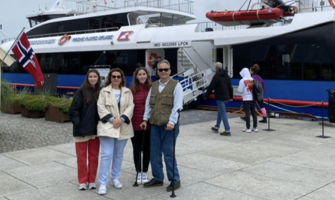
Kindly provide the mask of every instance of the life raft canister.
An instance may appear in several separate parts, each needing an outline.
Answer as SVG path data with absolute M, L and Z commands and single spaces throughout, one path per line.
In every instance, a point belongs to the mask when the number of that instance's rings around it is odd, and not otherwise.
M 149 54 L 147 58 L 147 63 L 150 68 L 152 68 L 155 61 L 158 57 L 158 55 L 157 54 L 152 52 L 152 53 Z
M 58 40 L 58 44 L 61 45 L 62 45 L 67 42 L 67 41 L 71 39 L 71 36 L 70 36 L 66 34 L 64 35 Z

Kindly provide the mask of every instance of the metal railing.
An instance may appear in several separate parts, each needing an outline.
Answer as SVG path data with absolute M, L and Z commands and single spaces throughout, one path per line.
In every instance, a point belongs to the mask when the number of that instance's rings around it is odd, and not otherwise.
M 124 9 L 126 8 L 141 7 L 158 8 L 177 11 L 184 12 L 189 14 L 193 14 L 193 1 L 189 0 L 183 1 L 185 2 L 180 3 L 180 0 L 115 0 L 110 3 L 106 1 L 104 1 L 108 4 L 103 5 L 93 4 L 89 2 L 81 1 L 82 2 L 77 2 L 76 9 L 79 15 L 80 14 L 84 14 L 88 13 L 104 11 L 111 10 Z

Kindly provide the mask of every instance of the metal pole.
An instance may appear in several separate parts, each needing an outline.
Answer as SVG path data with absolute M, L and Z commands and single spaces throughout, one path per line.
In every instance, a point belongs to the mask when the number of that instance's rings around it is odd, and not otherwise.
M 5 59 L 9 53 L 16 44 L 17 40 L 20 38 L 23 33 L 23 32 L 26 27 L 23 27 L 23 28 L 18 36 L 13 43 L 11 47 L 7 52 L 3 59 L 4 61 Z
M 268 96 L 268 100 L 267 113 L 268 127 L 268 129 L 262 129 L 265 131 L 275 131 L 275 130 L 270 128 L 270 114 L 271 114 L 269 109 L 270 107 L 269 108 L 270 104 L 270 100 Z
M 324 103 L 322 100 L 322 136 L 324 136 Z
M 326 139 L 331 137 L 329 136 L 325 136 L 324 133 L 324 103 L 322 100 L 322 135 L 318 136 L 315 137 Z

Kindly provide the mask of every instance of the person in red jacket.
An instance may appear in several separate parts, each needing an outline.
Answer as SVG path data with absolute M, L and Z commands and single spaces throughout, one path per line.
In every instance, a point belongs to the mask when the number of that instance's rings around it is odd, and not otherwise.
M 145 131 L 140 125 L 143 121 L 143 117 L 145 110 L 145 104 L 147 96 L 152 84 L 147 69 L 144 67 L 138 67 L 134 73 L 133 78 L 133 82 L 130 88 L 133 94 L 135 107 L 134 106 L 134 111 L 132 119 L 132 122 L 134 130 L 134 137 L 131 139 L 133 147 L 133 156 L 136 172 L 137 170 L 137 180 L 136 180 L 138 184 L 143 184 L 149 181 L 147 174 L 148 169 L 150 160 L 150 126 L 147 126 Z M 143 168 L 141 165 L 141 154 L 143 151 Z

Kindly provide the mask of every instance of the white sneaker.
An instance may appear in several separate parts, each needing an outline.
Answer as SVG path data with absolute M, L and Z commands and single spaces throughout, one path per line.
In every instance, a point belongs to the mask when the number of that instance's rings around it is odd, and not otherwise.
M 243 129 L 242 131 L 247 133 L 251 133 L 251 130 L 249 129 Z
M 142 172 L 142 182 L 143 184 L 149 182 L 147 172 Z
M 252 131 L 257 132 L 258 132 L 258 129 L 257 128 L 253 128 Z
M 96 189 L 96 184 L 94 183 L 89 183 L 89 184 L 88 188 L 91 189 Z
M 98 192 L 99 195 L 105 195 L 107 192 L 106 185 L 100 185 Z
M 79 184 L 79 190 L 86 190 L 87 188 L 87 184 L 86 183 L 84 184 Z
M 121 189 L 122 187 L 122 183 L 117 179 L 112 179 L 111 185 L 115 187 L 117 189 Z
M 137 175 L 137 184 L 142 184 L 142 172 L 138 172 Z

